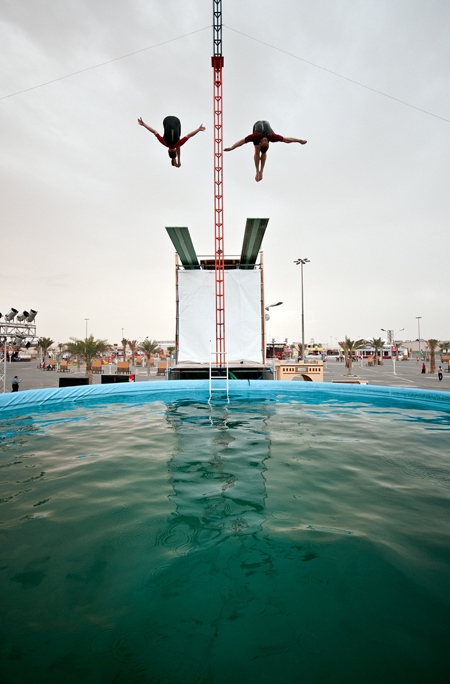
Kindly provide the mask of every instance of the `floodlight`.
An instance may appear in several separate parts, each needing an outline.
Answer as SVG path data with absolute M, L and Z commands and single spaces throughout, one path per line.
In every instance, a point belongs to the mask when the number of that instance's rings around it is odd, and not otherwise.
M 28 323 L 32 323 L 34 320 L 38 312 L 32 309 L 30 309 L 30 311 L 26 318 L 26 320 Z M 24 313 L 25 315 L 25 312 Z
M 5 320 L 9 322 L 12 321 L 18 312 L 19 311 L 14 308 L 11 308 L 9 312 L 5 316 Z
M 17 316 L 17 320 L 21 322 L 25 320 L 29 315 L 29 312 L 25 311 L 23 311 L 23 313 Z

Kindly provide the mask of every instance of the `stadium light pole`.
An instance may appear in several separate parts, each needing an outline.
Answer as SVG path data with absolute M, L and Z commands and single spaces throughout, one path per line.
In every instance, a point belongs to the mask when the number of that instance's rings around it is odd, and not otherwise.
M 301 265 L 301 294 L 302 316 L 302 362 L 305 363 L 305 354 L 304 333 L 304 298 L 303 275 L 303 267 L 305 264 L 310 262 L 310 260 L 306 258 L 301 260 L 300 258 L 293 262 L 297 265 Z

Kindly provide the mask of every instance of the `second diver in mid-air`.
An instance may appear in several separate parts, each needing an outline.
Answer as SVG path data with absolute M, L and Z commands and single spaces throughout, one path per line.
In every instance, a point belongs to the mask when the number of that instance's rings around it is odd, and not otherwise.
M 254 146 L 254 160 L 256 171 L 255 181 L 260 182 L 263 178 L 263 172 L 266 161 L 266 157 L 270 142 L 299 143 L 303 145 L 308 141 L 290 137 L 285 137 L 275 134 L 268 121 L 258 121 L 254 124 L 252 133 L 225 150 L 226 152 L 231 151 L 249 142 L 253 142 Z
M 205 128 L 202 123 L 198 128 L 185 136 L 186 137 L 181 138 L 181 122 L 176 116 L 167 116 L 163 122 L 164 132 L 163 136 L 160 136 L 157 131 L 149 126 L 140 118 L 138 120 L 138 124 L 144 127 L 156 136 L 159 141 L 168 148 L 168 154 L 171 160 L 171 165 L 179 168 L 181 166 L 180 155 L 180 147 L 186 143 L 188 139 L 192 137 L 201 131 L 205 131 Z

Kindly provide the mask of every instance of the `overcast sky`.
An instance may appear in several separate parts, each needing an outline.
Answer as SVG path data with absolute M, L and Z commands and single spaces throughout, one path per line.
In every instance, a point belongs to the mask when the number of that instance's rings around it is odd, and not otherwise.
M 299 257 L 311 259 L 305 268 L 305 338 L 328 343 L 348 337 L 378 337 L 382 328 L 405 329 L 402 339 L 417 338 L 417 316 L 421 316 L 421 337 L 450 339 L 447 303 L 449 292 L 450 143 L 449 42 L 450 4 L 445 0 L 314 0 L 223 0 L 223 56 L 224 142 L 227 147 L 251 132 L 254 120 L 267 119 L 278 134 L 308 139 L 307 146 L 271 144 L 263 182 L 255 183 L 251 144 L 224 155 L 225 253 L 240 254 L 246 217 L 270 217 L 264 243 L 266 304 L 283 301 L 283 305 L 271 311 L 267 337 L 301 339 L 300 268 L 292 262 Z M 0 0 L 0 122 L 1 243 L 0 310 L 37 308 L 38 334 L 65 343 L 71 336 L 84 337 L 87 317 L 89 334 L 117 343 L 123 334 L 129 338 L 175 339 L 174 251 L 164 226 L 188 226 L 198 255 L 214 253 L 212 0 Z M 162 120 L 168 113 L 180 117 L 184 135 L 203 123 L 207 128 L 182 147 L 182 168 L 171 168 L 166 151 L 150 133 L 136 124 L 139 116 L 162 133 Z

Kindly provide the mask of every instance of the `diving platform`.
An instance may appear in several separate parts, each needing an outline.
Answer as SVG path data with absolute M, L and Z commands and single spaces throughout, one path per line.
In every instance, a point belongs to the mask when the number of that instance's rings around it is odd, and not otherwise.
M 224 288 L 225 302 L 224 308 L 226 357 L 228 361 L 230 379 L 273 379 L 273 367 L 266 364 L 263 261 L 261 248 L 269 218 L 247 218 L 240 255 L 222 255 L 223 273 L 220 277 L 220 286 Z M 176 252 L 175 280 L 176 290 L 176 363 L 170 372 L 171 379 L 205 379 L 209 377 L 211 350 L 216 346 L 216 301 L 217 289 L 215 256 L 198 256 L 187 227 L 165 227 Z M 219 358 L 213 371 L 226 371 Z
M 188 227 L 166 227 L 166 229 L 178 256 L 184 268 L 189 269 L 199 269 L 200 265 L 195 251 L 189 231 Z
M 247 218 L 240 257 L 228 257 L 224 256 L 224 269 L 246 269 L 248 270 L 255 269 L 260 252 L 262 243 L 269 220 L 268 218 Z M 214 270 L 215 266 L 215 261 L 214 257 L 209 257 L 199 258 L 196 253 L 189 231 L 188 227 L 166 227 L 166 230 L 171 240 L 183 268 L 191 270 L 195 269 Z
M 274 380 L 273 366 L 266 364 L 256 364 L 251 361 L 242 361 L 228 366 L 228 375 L 230 380 Z M 209 379 L 210 367 L 209 363 L 194 363 L 187 361 L 188 362 L 177 363 L 169 369 L 169 380 L 204 380 Z M 212 367 L 214 372 L 213 380 L 221 377 L 226 378 L 227 370 L 226 368 L 219 369 L 214 363 Z

